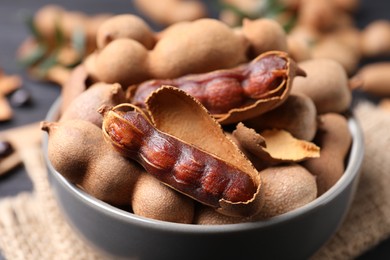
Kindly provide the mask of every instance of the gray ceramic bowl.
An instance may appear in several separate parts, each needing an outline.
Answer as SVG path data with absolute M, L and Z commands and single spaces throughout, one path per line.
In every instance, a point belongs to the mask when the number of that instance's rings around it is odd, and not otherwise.
M 353 137 L 353 142 L 345 173 L 339 181 L 327 192 L 312 202 L 302 207 L 279 216 L 261 222 L 210 226 L 170 223 L 141 217 L 114 207 L 90 196 L 77 188 L 56 172 L 47 158 L 47 137 L 45 137 L 43 148 L 51 182 L 55 195 L 64 214 L 77 233 L 92 245 L 109 255 L 122 258 L 139 259 L 211 259 L 276 259 L 306 259 L 314 253 L 335 233 L 342 222 L 349 208 L 356 189 L 364 152 L 363 138 L 361 130 L 355 119 L 351 118 L 348 123 Z M 59 100 L 51 107 L 46 120 L 53 121 L 58 117 Z

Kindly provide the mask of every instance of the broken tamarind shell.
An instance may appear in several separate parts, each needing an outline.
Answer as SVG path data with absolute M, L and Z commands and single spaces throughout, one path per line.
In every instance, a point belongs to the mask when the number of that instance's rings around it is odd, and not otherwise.
M 226 154 L 230 152 L 235 153 L 242 157 L 241 161 L 246 160 L 245 165 L 239 166 L 227 158 L 221 156 L 220 152 L 216 154 L 207 149 L 207 145 L 198 146 L 169 133 L 163 131 L 155 126 L 141 109 L 131 104 L 122 104 L 110 109 L 102 107 L 99 111 L 104 115 L 103 124 L 103 132 L 106 139 L 124 156 L 136 160 L 150 173 L 162 182 L 176 190 L 204 204 L 211 206 L 223 214 L 233 216 L 250 216 L 256 214 L 261 208 L 261 180 L 259 174 L 250 163 L 227 138 L 223 133 L 221 128 L 202 106 L 190 96 L 173 87 L 165 87 L 155 93 L 148 102 L 149 106 L 154 113 L 157 106 L 161 116 L 166 106 L 168 111 L 163 118 L 172 119 L 167 125 L 173 125 L 175 114 L 190 113 L 185 121 L 181 125 L 177 125 L 178 131 L 184 133 L 193 127 L 199 121 L 209 129 L 214 129 L 209 133 L 205 131 L 205 136 L 219 132 L 215 143 L 230 143 L 230 149 L 224 152 Z M 171 114 L 173 105 L 179 113 Z M 185 110 L 181 111 L 181 106 L 188 106 Z M 179 101 L 178 107 L 175 102 Z M 158 101 L 163 101 L 161 105 Z
M 189 75 L 174 79 L 146 81 L 138 86 L 134 94 L 132 102 L 139 106 L 144 106 L 144 102 L 151 93 L 163 85 L 167 85 L 174 86 L 185 91 L 194 97 L 208 109 L 221 124 L 225 124 L 237 122 L 257 116 L 266 112 L 282 104 L 289 94 L 293 78 L 297 75 L 305 76 L 305 73 L 297 67 L 294 61 L 289 57 L 287 53 L 279 51 L 270 51 L 260 55 L 251 62 L 232 69 L 218 70 L 209 73 Z
M 252 154 L 265 165 L 274 165 L 282 163 L 295 162 L 299 162 L 309 158 L 318 158 L 320 155 L 320 149 L 318 146 L 311 142 L 294 138 L 290 133 L 284 130 L 273 129 L 269 130 L 265 130 L 259 133 L 257 133 L 254 129 L 248 128 L 243 124 L 239 123 L 233 132 L 233 136 L 237 139 L 241 146 Z

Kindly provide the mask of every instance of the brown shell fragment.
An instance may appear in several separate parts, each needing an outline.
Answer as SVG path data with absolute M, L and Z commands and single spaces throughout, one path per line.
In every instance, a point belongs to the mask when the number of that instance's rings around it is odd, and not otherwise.
M 247 150 L 267 165 L 272 165 L 289 162 L 299 162 L 309 158 L 316 158 L 320 156 L 320 148 L 314 144 L 314 143 L 294 138 L 288 131 L 275 129 L 262 131 L 260 135 L 252 129 L 247 127 L 240 122 L 233 133 L 233 135 L 240 143 L 243 148 Z

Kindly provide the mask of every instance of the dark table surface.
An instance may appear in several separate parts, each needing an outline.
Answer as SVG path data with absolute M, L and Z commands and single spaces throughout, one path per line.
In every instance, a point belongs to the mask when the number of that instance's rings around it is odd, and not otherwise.
M 127 13 L 135 13 L 136 11 L 131 1 L 115 0 L 70 0 L 66 1 L 56 0 L 49 1 L 39 0 L 2 0 L 0 10 L 0 67 L 8 74 L 17 74 L 23 77 L 23 87 L 31 92 L 33 101 L 30 106 L 18 108 L 14 108 L 14 116 L 12 120 L 8 122 L 0 122 L 0 131 L 30 123 L 43 120 L 49 108 L 53 102 L 60 94 L 60 90 L 59 86 L 48 83 L 44 83 L 31 79 L 26 73 L 24 69 L 19 66 L 15 59 L 15 54 L 20 43 L 28 37 L 29 33 L 25 24 L 25 19 L 26 15 L 32 15 L 41 7 L 47 4 L 57 4 L 62 6 L 68 10 L 78 10 L 90 14 L 109 12 L 114 14 Z M 370 22 L 377 19 L 385 19 L 390 20 L 390 1 L 386 0 L 361 0 L 361 5 L 359 10 L 356 15 L 356 23 L 359 28 L 363 28 Z M 24 191 L 32 191 L 32 185 L 23 167 L 18 167 L 8 174 L 4 176 L 0 177 L 0 199 L 8 196 L 12 196 Z M 378 259 L 390 259 L 390 238 L 360 257 L 359 260 Z M 215 14 L 215 10 L 211 8 L 210 15 Z M 390 60 L 389 56 L 380 60 Z M 0 260 L 4 259 L 3 258 L 0 251 Z M 159 29 L 155 25 L 151 24 L 154 28 Z M 364 63 L 373 61 L 363 61 Z

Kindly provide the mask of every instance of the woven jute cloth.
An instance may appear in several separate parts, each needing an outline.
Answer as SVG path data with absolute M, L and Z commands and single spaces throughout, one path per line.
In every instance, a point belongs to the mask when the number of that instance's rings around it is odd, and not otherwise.
M 365 156 L 363 164 L 362 173 L 356 195 L 346 218 L 338 231 L 312 258 L 316 260 L 329 259 L 353 259 L 379 243 L 390 235 L 390 189 L 388 189 L 390 182 L 390 155 L 387 150 L 390 145 L 390 113 L 379 109 L 370 103 L 362 101 L 355 109 L 355 114 L 365 134 Z M 47 178 L 47 173 L 44 169 L 30 165 L 26 165 L 30 168 L 29 174 L 35 187 L 32 193 L 22 193 L 14 197 L 0 200 L 0 250 L 7 259 L 65 259 L 108 259 L 83 241 L 72 229 L 64 218 L 55 200 Z M 37 163 L 42 159 L 37 149 L 27 155 L 35 154 Z

